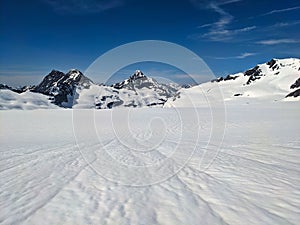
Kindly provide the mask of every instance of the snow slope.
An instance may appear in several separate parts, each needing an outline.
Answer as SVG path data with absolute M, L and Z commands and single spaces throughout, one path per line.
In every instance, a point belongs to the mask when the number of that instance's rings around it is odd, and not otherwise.
M 291 59 L 280 59 L 272 60 L 268 63 L 260 64 L 244 73 L 229 75 L 229 79 L 222 78 L 213 82 L 204 83 L 188 89 L 181 89 L 175 98 L 170 98 L 164 107 L 176 107 L 203 106 L 208 105 L 210 101 L 225 101 L 226 104 L 253 104 L 278 101 L 299 101 L 300 97 L 294 98 L 295 97 L 284 98 L 296 89 L 290 88 L 300 77 L 300 59 L 289 58 Z
M 13 109 L 31 110 L 34 109 L 55 109 L 59 108 L 59 107 L 51 103 L 48 96 L 37 93 L 35 93 L 28 91 L 19 94 L 15 92 L 8 89 L 1 89 L 0 92 L 0 110 Z
M 0 224 L 173 224 L 298 224 L 300 219 L 300 177 L 299 102 L 279 102 L 258 105 L 233 105 L 227 106 L 226 130 L 216 127 L 217 131 L 225 134 L 223 144 L 212 164 L 208 169 L 201 169 L 202 162 L 208 159 L 204 155 L 216 150 L 217 143 L 210 139 L 212 125 L 210 108 L 206 107 L 196 109 L 199 118 L 195 120 L 195 109 L 154 108 L 150 109 L 78 110 L 45 110 L 23 111 L 13 110 L 0 112 L 0 139 L 1 143 L 0 150 Z M 197 131 L 199 134 L 199 144 L 195 143 Z

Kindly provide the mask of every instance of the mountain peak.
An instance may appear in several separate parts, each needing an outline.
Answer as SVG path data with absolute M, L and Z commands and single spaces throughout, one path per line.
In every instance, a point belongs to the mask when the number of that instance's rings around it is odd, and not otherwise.
M 148 79 L 147 76 L 145 76 L 141 70 L 136 70 L 134 74 L 132 75 L 127 79 L 123 81 L 112 85 L 112 87 L 119 89 L 126 87 L 132 89 L 134 85 L 134 82 L 135 84 L 137 80 L 138 82 L 138 80 L 142 82 L 142 80 L 146 80 Z
M 141 70 L 136 70 L 134 74 L 133 75 L 129 77 L 129 79 L 134 80 L 141 78 L 142 78 L 146 77 Z
M 71 79 L 76 80 L 80 80 L 83 76 L 82 72 L 76 69 L 72 69 L 65 75 L 67 76 Z
M 79 70 L 75 69 L 71 69 L 68 73 L 64 73 L 56 70 L 52 70 L 43 80 L 42 82 L 33 89 L 33 91 L 52 96 L 54 96 L 54 103 L 58 105 L 67 106 L 72 103 L 72 101 L 75 89 L 79 86 L 85 88 L 89 87 L 92 81 L 83 75 Z

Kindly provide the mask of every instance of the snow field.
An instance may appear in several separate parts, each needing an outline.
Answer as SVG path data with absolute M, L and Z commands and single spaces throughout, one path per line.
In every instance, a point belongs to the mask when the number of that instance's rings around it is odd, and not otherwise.
M 300 197 L 300 168 L 299 153 L 300 147 L 299 104 L 295 102 L 274 102 L 269 104 L 227 105 L 226 124 L 225 133 L 222 126 L 214 126 L 218 135 L 224 133 L 224 139 L 219 150 L 219 139 L 210 139 L 212 125 L 210 109 L 205 107 L 196 109 L 187 108 L 176 111 L 177 108 L 120 110 L 43 110 L 23 111 L 13 110 L 0 112 L 0 139 L 1 143 L 0 174 L 1 185 L 0 198 L 0 224 L 202 224 L 297 224 L 299 220 Z M 210 153 L 215 157 L 208 168 L 201 167 L 205 160 L 211 161 Z M 195 133 L 199 133 L 199 141 L 195 141 Z

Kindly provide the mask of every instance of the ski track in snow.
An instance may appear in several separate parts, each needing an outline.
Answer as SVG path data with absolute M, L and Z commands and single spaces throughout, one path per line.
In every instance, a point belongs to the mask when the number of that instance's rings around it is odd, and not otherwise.
M 91 165 L 101 159 L 98 150 L 104 148 L 121 163 L 142 165 L 166 158 L 176 147 L 181 127 L 171 109 L 155 109 L 133 110 L 132 114 L 137 116 L 133 126 L 140 130 L 134 139 L 124 131 L 118 140 L 108 125 L 109 111 L 99 112 L 99 121 L 103 129 L 99 128 L 98 132 L 103 142 L 76 142 L 73 134 L 71 110 L 1 111 L 1 129 L 0 138 L 1 142 L 0 175 L 1 184 L 0 201 L 0 224 L 7 224 L 297 224 L 300 220 L 300 166 L 299 155 L 300 145 L 299 132 L 299 104 L 280 103 L 271 107 L 263 106 L 258 110 L 256 106 L 228 106 L 227 123 L 223 145 L 211 166 L 205 171 L 199 170 L 202 152 L 206 145 L 205 138 L 200 142 L 194 155 L 180 171 L 166 181 L 141 187 L 134 187 L 119 185 L 118 180 L 109 181 L 99 174 Z M 166 131 L 166 138 L 158 148 L 160 150 L 143 153 L 144 158 L 126 150 L 119 141 L 127 140 L 129 145 L 140 145 L 145 137 L 148 138 L 149 133 L 141 116 L 146 113 L 151 115 L 152 110 L 160 113 L 163 120 L 170 125 Z M 192 122 L 186 124 L 193 132 L 193 127 L 199 126 L 200 134 L 210 131 L 210 125 L 207 121 L 207 111 L 199 108 L 200 120 L 199 125 Z M 193 147 L 193 140 L 186 139 L 186 149 Z M 152 129 L 152 136 L 159 134 L 158 130 Z M 83 158 L 88 154 L 89 158 Z M 80 140 L 85 140 L 83 136 Z

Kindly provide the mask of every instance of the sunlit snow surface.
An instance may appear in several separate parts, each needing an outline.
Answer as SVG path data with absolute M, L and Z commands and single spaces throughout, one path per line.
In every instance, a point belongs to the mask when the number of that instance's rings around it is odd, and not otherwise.
M 220 149 L 208 169 L 203 169 L 201 160 L 206 150 L 215 152 L 219 144 L 210 139 L 212 128 L 211 112 L 209 108 L 197 108 L 198 119 L 194 119 L 195 109 L 187 109 L 180 111 L 165 108 L 124 110 L 86 110 L 78 111 L 66 110 L 0 111 L 1 160 L 0 165 L 0 224 L 197 224 L 299 224 L 300 218 L 300 117 L 300 104 L 296 102 L 277 102 L 275 103 L 237 106 L 233 105 L 227 106 L 226 128 L 217 125 L 213 128 L 215 132 L 226 135 Z M 198 143 L 195 131 L 199 134 Z M 203 159 L 211 160 L 210 156 Z

